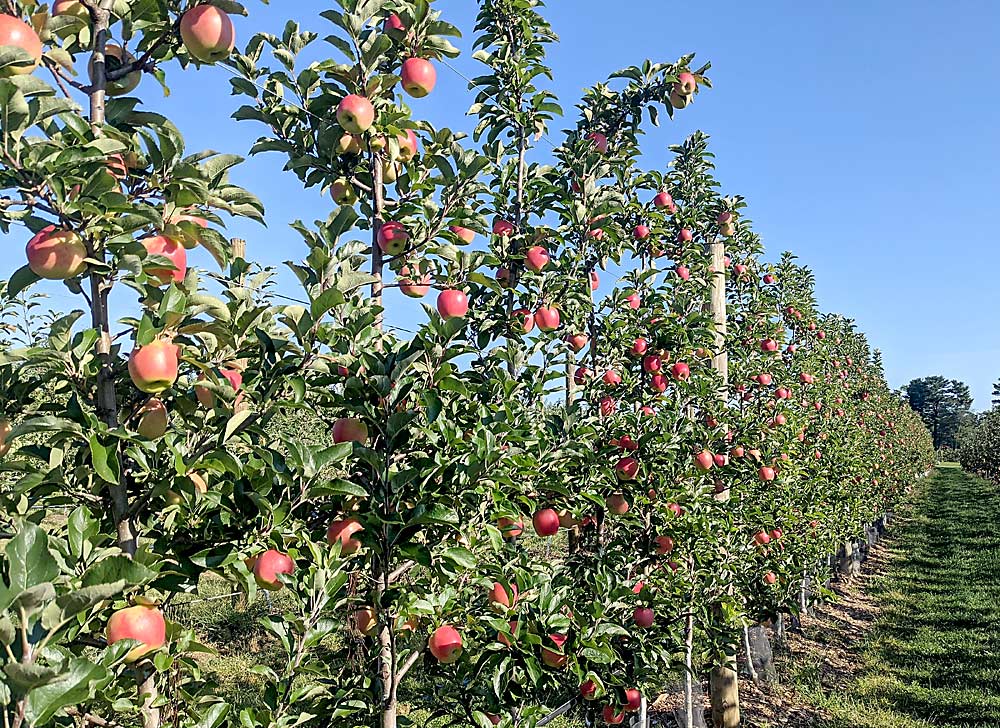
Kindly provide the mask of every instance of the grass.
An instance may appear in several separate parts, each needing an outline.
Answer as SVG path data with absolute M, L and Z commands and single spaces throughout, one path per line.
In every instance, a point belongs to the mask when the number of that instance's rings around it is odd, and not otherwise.
M 792 679 L 798 693 L 830 715 L 817 728 L 965 728 L 1000 725 L 1000 491 L 995 485 L 946 465 L 921 486 L 911 502 L 905 521 L 892 537 L 893 556 L 887 574 L 869 587 L 868 592 L 881 608 L 873 628 L 854 652 L 859 660 L 853 680 L 840 689 L 822 688 L 818 669 L 805 663 L 792 666 Z

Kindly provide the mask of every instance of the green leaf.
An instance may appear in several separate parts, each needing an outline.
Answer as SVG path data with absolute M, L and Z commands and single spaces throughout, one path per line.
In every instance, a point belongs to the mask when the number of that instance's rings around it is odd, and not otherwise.
M 57 616 L 59 623 L 68 620 L 81 613 L 87 613 L 95 606 L 118 595 L 125 589 L 126 585 L 124 579 L 113 582 L 84 587 L 61 595 L 55 601 L 59 611 Z M 47 620 L 43 619 L 43 626 L 49 629 L 55 628 L 58 623 L 46 623 Z
M 113 583 L 123 580 L 129 585 L 136 585 L 143 584 L 151 580 L 156 576 L 155 572 L 145 566 L 134 561 L 123 555 L 114 555 L 94 564 L 83 574 L 83 586 L 89 586 Z
M 49 551 L 47 534 L 38 526 L 29 522 L 24 522 L 16 535 L 6 546 L 5 552 L 9 565 L 9 593 L 15 595 L 27 590 L 38 584 L 54 581 L 59 574 L 59 568 Z
M 94 664 L 82 658 L 73 658 L 57 680 L 36 688 L 29 693 L 26 703 L 26 724 L 31 725 L 40 725 L 46 723 L 57 711 L 66 706 L 81 703 L 91 696 L 94 691 L 107 685 L 114 675 L 102 666 Z
M 89 439 L 89 443 L 92 456 L 92 462 L 97 475 L 103 480 L 108 483 L 117 484 L 120 478 L 118 460 L 114 451 L 103 446 L 99 441 L 96 433 L 92 433 Z

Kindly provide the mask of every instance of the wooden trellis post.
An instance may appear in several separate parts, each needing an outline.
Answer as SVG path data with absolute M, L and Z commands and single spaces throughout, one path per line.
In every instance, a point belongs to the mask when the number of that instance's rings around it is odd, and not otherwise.
M 712 366 L 720 375 L 722 382 L 719 392 L 720 401 L 728 401 L 728 355 L 726 349 L 726 338 L 727 324 L 725 246 L 724 239 L 716 238 L 710 244 L 712 263 L 711 309 L 715 326 L 716 343 Z M 713 724 L 719 728 L 737 728 L 741 724 L 737 665 L 736 660 L 737 645 L 733 645 L 723 660 L 711 670 L 709 688 L 711 701 Z M 727 489 L 718 495 L 720 500 L 728 499 Z

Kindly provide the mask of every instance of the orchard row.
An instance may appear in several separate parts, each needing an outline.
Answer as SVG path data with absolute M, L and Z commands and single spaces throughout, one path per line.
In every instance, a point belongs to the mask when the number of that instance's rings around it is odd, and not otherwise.
M 742 627 L 801 609 L 824 559 L 875 521 L 933 461 L 929 438 L 918 418 L 886 386 L 879 355 L 849 320 L 817 309 L 812 274 L 789 255 L 768 264 L 741 197 L 720 196 L 706 136 L 699 132 L 670 150 L 669 164 L 645 169 L 639 144 L 648 124 L 692 106 L 711 82 L 692 57 L 626 68 L 584 94 L 576 121 L 557 137 L 550 124 L 564 113 L 552 93 L 535 85 L 548 76 L 544 52 L 557 38 L 534 0 L 482 3 L 477 21 L 472 136 L 432 126 L 419 115 L 435 98 L 436 60 L 457 56 L 457 31 L 425 0 L 345 0 L 323 14 L 321 35 L 290 24 L 234 53 L 233 2 L 136 5 L 72 0 L 46 9 L 31 1 L 0 23 L 0 88 L 20 111 L 5 129 L 0 226 L 27 235 L 26 265 L 11 275 L 5 294 L 9 311 L 38 279 L 62 281 L 89 312 L 56 314 L 45 333 L 10 338 L 3 351 L 5 501 L 9 531 L 2 597 L 11 725 L 71 724 L 77 716 L 144 725 L 298 725 L 323 715 L 325 725 L 395 727 L 404 683 L 410 706 L 466 725 L 532 726 L 568 696 L 579 696 L 579 712 L 614 726 L 700 663 L 711 667 L 716 725 L 739 724 L 733 649 Z M 309 252 L 290 267 L 302 290 L 274 295 L 272 275 L 222 236 L 226 216 L 264 220 L 261 203 L 228 179 L 237 156 L 186 153 L 179 130 L 126 94 L 173 61 L 230 64 L 233 90 L 247 101 L 233 116 L 266 129 L 251 153 L 281 153 L 304 188 L 323 188 L 334 202 L 328 219 L 294 225 Z M 165 619 L 162 606 L 197 589 L 211 575 L 254 597 L 259 588 L 278 592 L 287 611 L 262 620 L 269 648 L 251 656 L 264 687 L 256 704 L 233 704 L 202 668 L 196 631 Z M 86 53 L 92 85 L 67 84 L 66 68 Z M 110 292 L 131 303 L 112 332 Z M 205 251 L 224 271 L 207 274 L 194 260 Z M 91 101 L 87 116 L 71 101 L 80 93 Z M 70 505 L 66 521 L 40 515 Z

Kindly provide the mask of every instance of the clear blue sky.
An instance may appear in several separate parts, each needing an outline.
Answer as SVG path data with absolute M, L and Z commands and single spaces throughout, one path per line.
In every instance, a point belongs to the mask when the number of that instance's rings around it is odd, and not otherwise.
M 785 0 L 761 4 L 730 1 L 699 5 L 649 1 L 552 0 L 546 14 L 563 40 L 549 56 L 556 80 L 553 87 L 569 113 L 580 91 L 618 68 L 648 59 L 672 60 L 691 50 L 712 63 L 713 90 L 700 94 L 695 104 L 646 138 L 648 164 L 666 164 L 666 147 L 699 128 L 711 135 L 724 193 L 745 195 L 750 214 L 772 257 L 790 249 L 816 272 L 821 307 L 851 316 L 885 354 L 890 383 L 896 387 L 915 377 L 938 374 L 968 382 L 980 409 L 988 406 L 991 383 L 1000 376 L 1000 339 L 996 325 L 996 201 L 1000 195 L 1000 108 L 994 96 L 1000 85 L 1000 58 L 995 51 L 1000 5 L 983 0 L 934 3 L 927 1 L 813 3 Z M 228 119 L 240 100 L 229 95 L 228 73 L 219 69 L 184 74 L 175 66 L 167 69 L 173 96 L 163 99 L 154 80 L 146 79 L 140 89 L 150 106 L 171 116 L 187 136 L 190 151 L 203 148 L 245 154 L 261 127 Z M 267 204 L 269 228 L 241 224 L 230 231 L 249 238 L 248 255 L 269 266 L 302 256 L 303 249 L 288 220 L 325 218 L 332 204 L 316 190 L 302 191 L 293 176 L 280 174 L 283 157 L 267 155 L 250 161 L 234 176 Z M 248 1 L 251 17 L 237 22 L 241 46 L 257 29 L 278 33 L 289 16 L 322 33 L 329 27 L 317 14 L 331 3 L 315 0 L 277 1 L 266 7 Z M 464 79 L 440 66 L 438 91 L 411 104 L 414 112 L 440 126 L 468 129 L 468 120 L 454 114 L 471 103 Z M 468 49 L 476 6 L 474 0 L 445 0 L 436 4 L 466 35 L 459 47 Z M 0 263 L 4 271 L 23 264 L 21 241 L 8 238 Z M 453 64 L 469 77 L 479 69 L 465 54 Z M 45 290 L 62 303 L 70 294 L 47 284 Z M 208 255 L 197 253 L 194 263 L 211 266 Z

